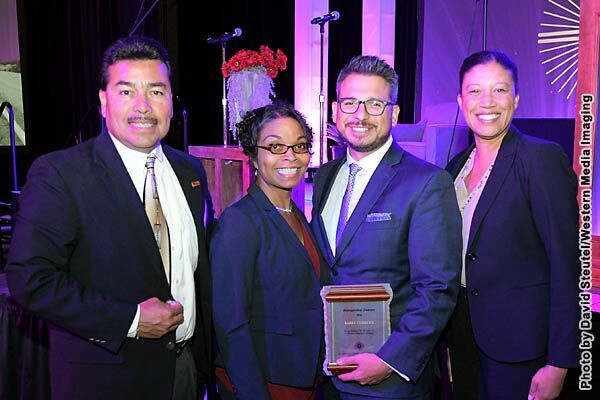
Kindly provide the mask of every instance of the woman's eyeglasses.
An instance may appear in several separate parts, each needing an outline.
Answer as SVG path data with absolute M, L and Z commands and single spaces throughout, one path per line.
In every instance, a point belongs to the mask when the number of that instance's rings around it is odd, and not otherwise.
M 255 147 L 269 151 L 273 154 L 285 154 L 291 148 L 295 154 L 303 154 L 308 153 L 310 149 L 310 145 L 307 143 L 303 143 L 292 145 L 288 145 L 275 143 L 267 146 L 262 146 L 256 145 Z

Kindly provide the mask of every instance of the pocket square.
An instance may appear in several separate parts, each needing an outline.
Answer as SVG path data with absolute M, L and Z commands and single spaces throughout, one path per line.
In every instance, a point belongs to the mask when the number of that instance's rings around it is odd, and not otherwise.
M 388 221 L 392 220 L 392 213 L 369 213 L 366 218 L 366 222 Z

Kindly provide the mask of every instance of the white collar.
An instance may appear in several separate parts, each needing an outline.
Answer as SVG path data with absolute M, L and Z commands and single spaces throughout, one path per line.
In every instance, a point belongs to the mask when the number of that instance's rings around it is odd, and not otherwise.
M 348 166 L 353 163 L 357 164 L 359 166 L 371 174 L 374 172 L 385 155 L 392 145 L 393 141 L 392 135 L 390 133 L 386 142 L 377 150 L 358 161 L 352 158 L 348 149 L 347 150 L 347 158 L 346 163 Z
M 126 146 L 111 133 L 108 131 L 109 135 L 115 146 L 121 158 L 126 165 L 133 165 L 131 164 L 140 165 L 140 164 L 144 166 L 149 154 L 152 153 L 155 155 L 157 160 L 161 163 L 164 161 L 164 154 L 161 143 L 159 141 L 150 153 L 146 153 L 134 150 Z

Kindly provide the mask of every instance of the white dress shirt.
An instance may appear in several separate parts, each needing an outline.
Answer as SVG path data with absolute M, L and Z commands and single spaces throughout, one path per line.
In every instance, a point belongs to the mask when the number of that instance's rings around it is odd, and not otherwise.
M 325 205 L 321 214 L 326 232 L 328 241 L 334 257 L 336 253 L 336 232 L 343 198 L 347 184 L 349 172 L 349 165 L 355 163 L 361 168 L 356 175 L 354 187 L 349 204 L 349 208 L 348 217 L 350 217 L 364 192 L 373 174 L 383 158 L 392 145 L 394 139 L 390 135 L 384 145 L 372 153 L 358 161 L 353 159 L 348 150 L 347 153 L 346 162 L 341 166 L 335 179 Z M 411 381 L 409 377 L 395 369 L 389 364 L 382 359 L 380 360 L 407 381 Z
M 390 135 L 384 145 L 371 154 L 358 161 L 354 160 L 347 149 L 347 160 L 340 168 L 333 184 L 328 198 L 321 214 L 330 247 L 334 256 L 336 253 L 336 232 L 343 198 L 347 184 L 349 172 L 349 165 L 355 163 L 361 168 L 355 177 L 355 184 L 349 204 L 348 219 L 351 216 L 373 174 L 386 153 L 392 145 L 392 137 Z
M 455 191 L 462 218 L 462 235 L 463 239 L 461 281 L 461 286 L 466 288 L 466 283 L 465 260 L 472 220 L 475 211 L 482 192 L 486 184 L 494 164 L 495 158 L 477 184 L 470 193 L 465 182 L 465 178 L 470 174 L 474 166 L 474 157 L 476 153 L 476 147 L 475 147 L 456 178 L 454 182 Z
M 182 304 L 184 312 L 184 321 L 176 329 L 176 342 L 192 338 L 196 318 L 194 272 L 197 266 L 198 254 L 198 238 L 194 221 L 188 204 L 178 179 L 159 143 L 151 152 L 156 155 L 156 160 L 154 165 L 157 187 L 161 205 L 169 230 L 170 251 L 171 293 L 175 299 Z M 148 154 L 130 149 L 124 145 L 111 134 L 110 136 L 130 176 L 142 203 L 145 179 L 147 170 L 145 166 Z M 128 337 L 136 337 L 140 314 L 139 306 L 128 333 Z

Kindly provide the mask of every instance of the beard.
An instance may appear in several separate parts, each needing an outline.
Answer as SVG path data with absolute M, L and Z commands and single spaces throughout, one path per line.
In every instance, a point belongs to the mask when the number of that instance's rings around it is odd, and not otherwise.
M 362 140 L 352 143 L 344 136 L 343 137 L 344 142 L 348 147 L 357 152 L 362 153 L 369 153 L 374 151 L 378 149 L 384 145 L 388 139 L 391 133 L 391 129 L 386 135 L 382 136 L 377 136 L 367 141 Z

